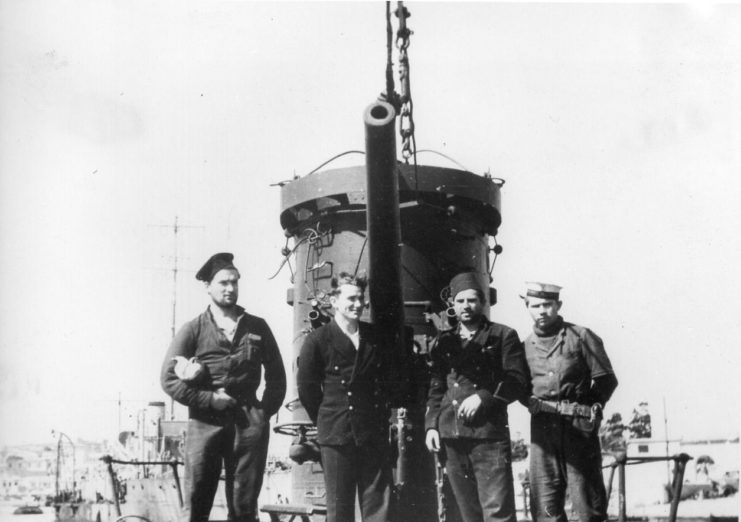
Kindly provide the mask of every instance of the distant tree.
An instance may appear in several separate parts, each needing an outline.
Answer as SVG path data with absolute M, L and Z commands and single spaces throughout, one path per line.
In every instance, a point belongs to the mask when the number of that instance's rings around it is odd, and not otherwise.
M 628 426 L 630 434 L 630 438 L 651 438 L 652 433 L 651 426 L 651 417 L 648 411 L 648 402 L 641 402 L 638 407 L 638 409 L 633 410 L 632 418 Z
M 625 438 L 623 433 L 626 428 L 622 421 L 622 416 L 618 413 L 614 413 L 603 425 L 600 429 L 600 440 L 604 451 L 620 451 L 625 450 L 626 446 Z
M 525 460 L 528 456 L 528 448 L 523 438 L 521 437 L 519 431 L 517 434 L 519 438 L 511 440 L 511 445 L 512 461 L 520 461 Z

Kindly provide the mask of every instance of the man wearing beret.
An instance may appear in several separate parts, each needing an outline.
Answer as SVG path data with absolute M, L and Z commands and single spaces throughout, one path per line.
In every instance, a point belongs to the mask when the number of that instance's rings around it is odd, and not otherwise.
M 464 522 L 481 522 L 490 520 L 516 522 L 507 406 L 522 396 L 527 387 L 527 368 L 522 346 L 516 331 L 506 326 L 489 321 L 485 315 L 484 274 L 467 272 L 456 275 L 450 282 L 450 293 L 458 322 L 455 328 L 440 333 L 430 351 L 431 365 L 431 380 L 425 420 L 427 448 L 432 452 L 445 451 L 447 473 L 456 502 Z
M 280 352 L 270 329 L 263 319 L 250 314 L 237 304 L 240 273 L 233 264 L 233 254 L 219 253 L 211 257 L 196 274 L 196 279 L 203 281 L 211 302 L 204 312 L 183 326 L 173 339 L 162 366 L 161 379 L 162 387 L 171 397 L 189 408 L 189 418 L 185 449 L 185 482 L 184 515 L 191 522 L 207 522 L 223 466 L 229 519 L 234 522 L 253 522 L 258 520 L 257 501 L 261 487 L 267 456 L 270 417 L 276 413 L 283 401 L 286 390 L 286 376 Z M 265 370 L 265 388 L 261 399 L 257 398 L 256 391 L 260 384 L 263 366 Z
M 534 322 L 533 333 L 526 339 L 524 346 L 531 377 L 530 397 L 527 403 L 531 415 L 531 448 L 530 461 L 531 511 L 535 522 L 568 522 L 564 506 L 567 487 L 573 508 L 581 522 L 601 522 L 607 519 L 607 502 L 601 467 L 601 451 L 598 434 L 603 407 L 617 386 L 617 381 L 601 339 L 587 328 L 564 321 L 559 314 L 562 305 L 559 285 L 532 282 L 526 284 L 526 291 L 522 297 Z
M 297 384 L 300 401 L 317 428 L 317 442 L 320 446 L 326 491 L 327 522 L 348 522 L 354 520 L 356 494 L 359 499 L 361 516 L 364 522 L 387 522 L 392 480 L 388 428 L 389 415 L 387 378 L 389 374 L 389 358 L 371 324 L 359 321 L 365 306 L 366 279 L 342 272 L 332 283 L 330 298 L 334 311 L 334 317 L 329 323 L 314 330 L 307 336 L 302 347 L 298 363 Z

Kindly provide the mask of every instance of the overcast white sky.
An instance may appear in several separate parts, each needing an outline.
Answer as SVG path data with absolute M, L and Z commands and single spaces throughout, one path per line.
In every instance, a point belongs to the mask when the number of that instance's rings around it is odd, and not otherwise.
M 268 185 L 307 172 L 337 153 L 364 147 L 362 112 L 385 87 L 385 8 L 383 3 L 144 2 L 0 0 L 0 389 L 0 443 L 50 441 L 52 428 L 82 438 L 113 437 L 118 425 L 117 397 L 123 397 L 123 419 L 150 400 L 164 400 L 157 374 L 170 337 L 175 215 L 184 227 L 178 237 L 177 326 L 205 308 L 205 294 L 192 275 L 214 251 L 233 251 L 243 275 L 241 304 L 270 322 L 289 360 L 291 340 L 291 310 L 285 303 L 288 273 L 268 281 L 281 262 L 280 189 Z M 741 161 L 741 5 L 412 3 L 410 60 L 418 147 L 446 153 L 473 171 L 505 178 L 500 242 L 505 247 L 494 272 L 500 299 L 493 317 L 527 335 L 531 324 L 517 295 L 524 280 L 543 279 L 563 284 L 564 316 L 602 335 L 621 383 L 607 411 L 627 415 L 640 400 L 649 400 L 659 435 L 663 435 L 662 400 L 666 398 L 670 437 L 738 436 L 740 248 L 738 238 Z M 511 406 L 512 431 L 528 432 L 523 408 Z M 421 154 L 419 163 L 454 166 L 439 157 Z M 333 166 L 363 163 L 356 155 Z

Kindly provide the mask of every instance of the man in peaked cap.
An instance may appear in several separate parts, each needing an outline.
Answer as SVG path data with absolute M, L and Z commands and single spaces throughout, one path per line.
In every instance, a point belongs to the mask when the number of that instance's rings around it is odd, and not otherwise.
M 250 314 L 237 304 L 240 273 L 233 263 L 233 254 L 219 253 L 211 257 L 196 274 L 196 279 L 203 281 L 211 302 L 205 311 L 182 327 L 173 339 L 162 366 L 161 379 L 162 387 L 171 397 L 189 408 L 189 419 L 185 450 L 185 486 L 184 517 L 191 522 L 207 522 L 219 481 L 223 462 L 229 519 L 234 522 L 253 522 L 258 520 L 257 501 L 261 487 L 267 456 L 270 417 L 276 413 L 283 401 L 286 390 L 286 376 L 280 352 L 270 328 L 263 319 Z M 263 366 L 265 370 L 265 387 L 261 400 L 256 397 Z
M 455 500 L 464 522 L 480 522 L 492 520 L 507 522 L 516 521 L 507 407 L 514 400 L 522 397 L 527 387 L 527 367 L 521 343 L 515 330 L 488 320 L 484 313 L 486 300 L 480 274 L 465 272 L 452 278 L 450 285 L 452 302 L 458 322 L 455 328 L 440 332 L 431 349 L 431 379 L 425 422 L 427 447 L 431 452 L 445 451 L 446 469 Z
M 617 381 L 601 339 L 587 328 L 566 322 L 559 314 L 562 304 L 560 300 L 560 286 L 529 281 L 522 297 L 534 323 L 533 332 L 525 341 L 524 346 L 531 377 L 530 396 L 526 403 L 531 415 L 531 442 L 530 463 L 531 509 L 534 522 L 567 522 L 568 518 L 564 508 L 567 486 L 573 507 L 581 522 L 600 522 L 607 519 L 607 502 L 601 467 L 601 451 L 598 432 L 603 408 L 617 386 Z

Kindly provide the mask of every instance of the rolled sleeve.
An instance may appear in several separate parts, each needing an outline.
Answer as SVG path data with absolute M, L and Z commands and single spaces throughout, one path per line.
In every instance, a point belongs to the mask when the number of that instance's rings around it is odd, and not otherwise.
M 583 357 L 590 371 L 591 383 L 588 400 L 591 402 L 597 402 L 603 405 L 609 400 L 617 386 L 618 382 L 613 370 L 610 359 L 607 354 L 602 339 L 588 328 L 584 328 L 580 336 Z
M 610 374 L 614 375 L 611 363 L 604 347 L 603 340 L 588 328 L 584 328 L 580 336 L 582 351 L 585 361 L 590 370 L 590 374 L 593 379 L 600 376 Z

